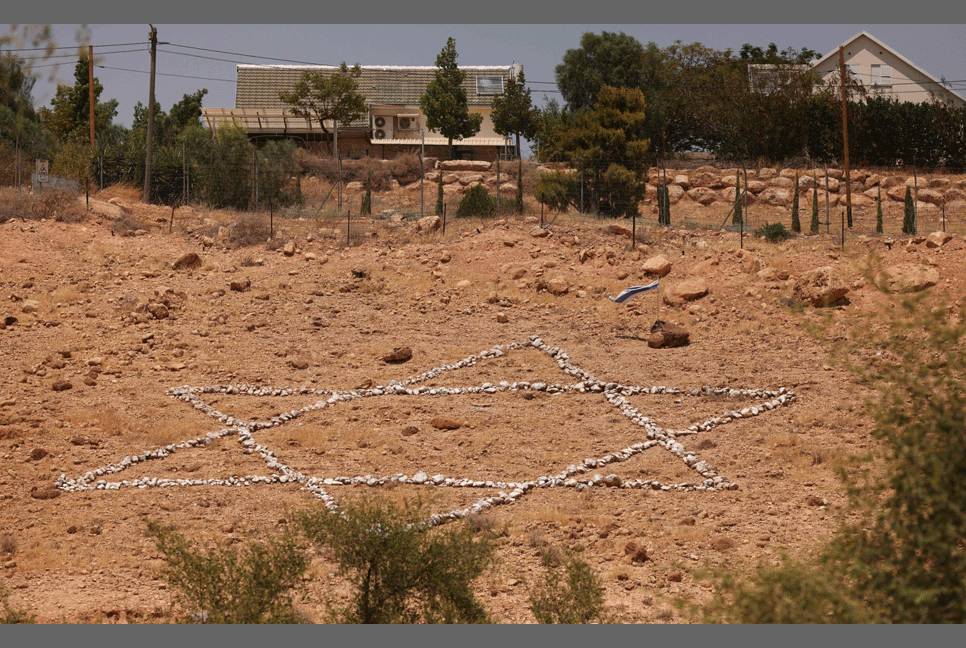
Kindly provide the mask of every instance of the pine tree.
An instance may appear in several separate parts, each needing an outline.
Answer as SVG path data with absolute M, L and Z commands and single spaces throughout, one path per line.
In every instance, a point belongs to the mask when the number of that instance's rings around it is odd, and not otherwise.
M 876 225 L 876 233 L 881 234 L 883 233 L 883 212 L 881 198 L 881 186 L 878 186 L 877 196 Z
M 662 202 L 663 208 L 663 225 L 670 227 L 671 223 L 669 192 L 668 186 L 666 183 L 662 185 L 662 192 L 663 198 Z
M 798 233 L 801 231 L 800 216 L 799 211 L 800 209 L 798 185 L 798 177 L 796 174 L 795 179 L 795 184 L 793 190 L 792 208 L 791 217 L 791 231 Z
M 482 115 L 478 113 L 470 113 L 467 94 L 463 84 L 467 73 L 460 69 L 457 62 L 458 56 L 454 39 L 451 36 L 436 58 L 436 70 L 433 79 L 428 85 L 420 100 L 420 107 L 427 119 L 426 127 L 437 132 L 447 139 L 450 159 L 454 156 L 454 140 L 459 140 L 476 135 L 479 131 L 482 123 Z
M 735 198 L 733 214 L 733 225 L 740 225 L 743 219 L 741 194 L 740 175 L 736 175 Z
M 911 189 L 907 185 L 904 200 L 904 214 L 902 230 L 904 234 L 916 234 L 916 220 L 915 211 Z
M 663 184 L 658 184 L 656 191 L 656 196 L 658 212 L 658 224 L 663 226 L 665 224 L 664 221 L 665 210 L 664 209 L 664 199 Z

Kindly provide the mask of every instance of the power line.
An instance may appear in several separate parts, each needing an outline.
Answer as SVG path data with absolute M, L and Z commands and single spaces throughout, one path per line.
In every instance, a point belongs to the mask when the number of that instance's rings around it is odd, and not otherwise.
M 235 79 L 220 78 L 172 73 L 155 72 L 157 76 L 166 76 L 184 78 L 215 81 L 235 83 Z M 144 74 L 150 74 L 149 71 L 127 68 L 96 64 L 95 67 L 105 69 L 123 71 Z
M 313 65 L 329 65 L 320 63 L 274 57 L 264 56 L 239 52 L 214 49 L 175 43 L 164 43 L 170 46 L 201 51 L 258 59 L 300 64 Z
M 83 45 L 51 47 L 19 48 L 0 48 L 0 51 L 5 52 L 36 51 L 49 51 L 69 49 L 79 49 L 82 47 L 87 47 L 88 43 Z M 146 45 L 146 42 L 133 42 L 129 43 L 95 44 L 89 44 L 96 48 L 113 47 L 120 47 L 140 45 Z
M 171 50 L 159 49 L 159 52 L 166 54 L 178 55 L 178 56 L 224 62 L 238 64 L 246 64 L 242 61 L 222 58 L 176 51 Z
M 17 57 L 20 61 L 60 59 L 79 59 L 86 58 L 86 53 L 80 53 L 76 54 L 71 54 L 44 56 L 39 56 Z M 98 56 L 110 54 L 117 54 L 133 52 L 140 52 L 147 51 L 147 48 L 141 48 L 100 52 L 95 51 L 95 56 Z

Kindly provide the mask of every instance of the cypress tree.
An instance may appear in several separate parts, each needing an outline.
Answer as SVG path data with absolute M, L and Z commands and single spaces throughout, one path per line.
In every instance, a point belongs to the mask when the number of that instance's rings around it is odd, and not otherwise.
M 441 216 L 443 215 L 444 203 L 443 195 L 444 197 L 442 177 L 443 173 L 441 168 L 439 174 L 437 189 L 436 210 L 436 215 Z
M 819 230 L 819 217 L 818 194 L 818 185 L 816 180 L 813 186 L 812 205 L 810 227 L 810 233 L 817 234 Z
M 916 223 L 915 210 L 911 190 L 907 185 L 904 200 L 904 214 L 902 230 L 904 234 L 916 234 Z
M 667 184 L 663 184 L 663 197 L 664 219 L 664 225 L 670 227 L 671 223 L 670 205 L 669 194 L 669 190 Z
M 372 194 L 371 190 L 372 180 L 371 168 L 368 173 L 365 192 L 362 199 L 362 203 L 360 211 L 360 215 L 371 215 L 372 211 L 371 207 L 372 201 Z
M 876 226 L 876 233 L 881 234 L 883 233 L 883 212 L 881 198 L 881 185 L 877 187 L 877 195 Z
M 793 191 L 791 221 L 791 230 L 797 233 L 801 231 L 800 216 L 800 202 L 798 187 L 798 177 L 796 174 L 795 181 L 795 185 Z
M 733 213 L 733 225 L 739 225 L 743 219 L 741 194 L 740 175 L 736 175 L 736 184 L 735 189 L 736 189 Z

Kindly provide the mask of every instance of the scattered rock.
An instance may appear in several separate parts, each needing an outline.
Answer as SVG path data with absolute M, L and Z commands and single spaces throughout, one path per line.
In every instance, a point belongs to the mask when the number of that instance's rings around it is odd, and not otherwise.
M 21 312 L 28 314 L 33 313 L 37 311 L 39 307 L 39 301 L 32 299 L 24 299 L 21 305 Z
M 231 291 L 240 292 L 245 292 L 249 290 L 251 286 L 251 282 L 248 278 L 241 280 L 232 280 L 229 286 Z
M 561 296 L 567 294 L 570 288 L 569 284 L 564 277 L 558 275 L 552 278 L 548 281 L 542 279 L 537 282 L 537 290 L 544 290 L 555 296 Z
M 49 452 L 43 448 L 34 448 L 29 455 L 30 460 L 34 461 L 38 461 L 48 456 Z
M 647 339 L 647 343 L 650 348 L 672 348 L 686 346 L 690 344 L 689 332 L 681 326 L 661 320 L 656 320 L 651 327 L 650 334 Z
M 49 500 L 61 496 L 62 491 L 53 486 L 49 486 L 39 487 L 35 486 L 31 488 L 30 494 L 32 498 L 40 500 Z
M 18 321 L 16 317 L 8 314 L 4 316 L 0 322 L 0 329 L 2 329 L 13 326 Z
M 400 364 L 409 361 L 413 355 L 412 349 L 406 346 L 392 348 L 394 349 L 383 356 L 382 359 L 386 364 Z
M 202 265 L 202 260 L 199 254 L 192 252 L 188 252 L 180 257 L 173 263 L 172 268 L 177 271 L 200 268 Z
M 647 259 L 642 266 L 642 270 L 646 275 L 661 277 L 665 276 L 671 271 L 672 265 L 668 259 L 662 255 L 657 255 Z
M 305 356 L 296 356 L 288 360 L 288 365 L 295 369 L 302 370 L 307 369 L 310 365 L 309 359 Z
M 793 298 L 816 307 L 836 306 L 847 302 L 846 297 L 850 288 L 838 277 L 833 267 L 825 266 L 809 271 L 797 279 L 793 288 Z
M 663 299 L 666 304 L 671 305 L 678 305 L 699 299 L 707 295 L 709 291 L 707 284 L 702 278 L 692 278 L 680 282 L 670 287 L 664 292 Z
M 550 235 L 550 231 L 549 230 L 539 226 L 530 229 L 530 236 L 537 238 L 544 238 Z
M 509 319 L 506 313 L 501 312 L 496 315 L 496 321 L 499 323 L 503 324 L 508 323 Z
M 403 436 L 413 436 L 419 432 L 419 428 L 414 425 L 408 425 L 403 428 L 401 432 Z
M 902 263 L 882 269 L 876 277 L 876 283 L 882 289 L 892 293 L 908 293 L 920 291 L 937 284 L 939 280 L 939 274 L 937 270 L 928 266 L 912 263 Z
M 616 224 L 611 224 L 606 226 L 604 231 L 609 234 L 630 237 L 632 233 L 631 229 L 622 225 Z
M 364 279 L 369 276 L 369 272 L 364 268 L 360 266 L 351 268 L 351 273 L 354 278 L 360 279 Z
M 423 232 L 435 231 L 441 227 L 442 221 L 439 216 L 426 216 L 416 221 L 416 231 Z
M 293 241 L 289 241 L 282 247 L 282 251 L 284 255 L 290 257 L 295 255 L 296 249 L 295 243 Z
M 820 507 L 821 506 L 827 506 L 828 502 L 826 499 L 813 494 L 811 494 L 806 497 L 805 502 L 808 506 Z
M 56 392 L 66 391 L 72 388 L 74 386 L 68 381 L 63 379 L 59 379 L 52 384 L 52 390 Z
M 930 248 L 937 248 L 941 247 L 953 239 L 953 235 L 942 231 L 935 231 L 928 235 L 926 241 L 926 246 Z
M 632 562 L 636 564 L 642 564 L 648 561 L 649 558 L 647 549 L 633 541 L 631 541 L 625 544 L 624 551 L 625 555 L 629 556 Z
M 430 425 L 436 429 L 441 430 L 455 430 L 461 428 L 464 424 L 460 421 L 449 417 L 441 416 L 439 417 L 435 417 L 430 421 Z
M 731 539 L 727 537 L 718 537 L 711 541 L 710 546 L 713 549 L 717 551 L 726 551 L 731 549 L 735 546 L 735 542 Z

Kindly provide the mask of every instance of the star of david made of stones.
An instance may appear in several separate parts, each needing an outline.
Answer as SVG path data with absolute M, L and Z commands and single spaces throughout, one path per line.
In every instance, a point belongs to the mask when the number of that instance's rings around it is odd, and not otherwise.
M 757 416 L 791 403 L 796 397 L 790 388 L 756 389 L 706 386 L 688 390 L 667 386 L 641 386 L 602 381 L 572 362 L 565 351 L 534 336 L 526 340 L 496 346 L 452 363 L 441 365 L 404 380 L 364 389 L 279 388 L 251 385 L 182 386 L 170 389 L 167 393 L 221 423 L 221 428 L 201 436 L 124 457 L 118 462 L 95 468 L 77 477 L 60 476 L 55 485 L 65 492 L 106 491 L 134 488 L 168 488 L 198 486 L 252 486 L 295 483 L 319 499 L 329 510 L 338 511 L 338 501 L 328 492 L 339 487 L 358 486 L 420 485 L 447 488 L 483 488 L 498 491 L 495 495 L 481 498 L 468 506 L 432 515 L 426 522 L 435 526 L 498 506 L 512 504 L 534 490 L 544 488 L 596 488 L 645 489 L 663 491 L 713 491 L 738 488 L 711 465 L 681 444 L 677 437 L 705 432 L 736 420 Z M 445 396 L 527 391 L 554 394 L 597 394 L 642 431 L 639 441 L 597 457 L 583 458 L 555 473 L 539 474 L 526 481 L 494 481 L 416 471 L 412 474 L 310 475 L 295 469 L 280 460 L 273 449 L 258 441 L 258 431 L 281 426 L 304 415 L 358 399 L 399 396 Z M 235 436 L 246 452 L 263 459 L 268 473 L 205 479 L 146 477 L 113 481 L 109 478 L 141 463 L 162 460 L 181 450 L 205 446 L 220 438 Z M 460 387 L 431 386 L 424 384 L 444 374 L 527 348 L 546 353 L 572 382 L 558 383 L 507 381 Z M 721 396 L 753 399 L 757 403 L 724 413 L 680 430 L 665 430 L 631 404 L 627 398 L 645 394 L 664 394 L 682 397 Z M 665 483 L 651 479 L 623 479 L 605 471 L 608 466 L 626 461 L 652 448 L 659 448 L 679 458 L 697 477 L 688 483 Z M 316 396 L 321 398 L 301 408 L 289 410 L 263 420 L 244 420 L 221 412 L 202 398 L 209 394 L 261 397 Z

